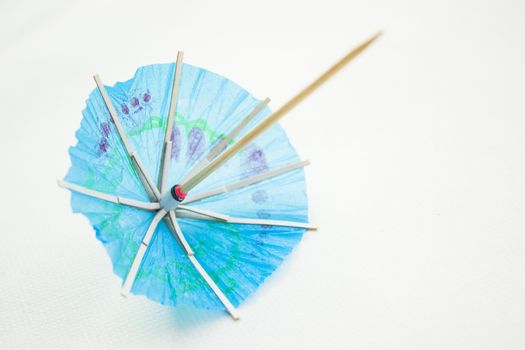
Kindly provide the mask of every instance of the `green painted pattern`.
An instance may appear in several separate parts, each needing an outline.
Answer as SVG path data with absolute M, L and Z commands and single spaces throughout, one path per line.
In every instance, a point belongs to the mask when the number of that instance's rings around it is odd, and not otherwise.
M 188 120 L 184 118 L 181 114 L 177 113 L 176 112 L 174 124 L 182 126 L 185 130 L 185 133 L 188 134 L 192 128 L 196 127 L 200 129 L 207 134 L 209 139 L 210 139 L 210 143 L 214 143 L 217 139 L 225 136 L 225 135 L 214 130 L 210 127 L 205 119 L 196 119 Z M 228 144 L 232 145 L 233 140 Z
M 215 280 L 222 279 L 227 288 L 223 290 L 224 294 L 230 292 L 238 286 L 236 280 L 235 280 L 227 276 L 228 271 L 232 270 L 236 261 L 238 261 L 239 256 L 241 252 L 240 249 L 240 232 L 234 225 L 228 224 L 220 224 L 211 222 L 207 225 L 212 231 L 215 225 L 223 225 L 230 234 L 229 238 L 230 238 L 233 246 L 228 259 L 223 267 L 210 272 L 210 277 Z
M 174 125 L 179 125 L 184 128 L 185 133 L 188 134 L 192 128 L 198 128 L 202 130 L 208 137 L 211 141 L 211 143 L 215 142 L 219 138 L 226 136 L 222 133 L 218 132 L 209 126 L 208 122 L 203 118 L 189 120 L 184 118 L 183 115 L 177 112 L 175 115 Z M 145 132 L 156 129 L 165 129 L 166 120 L 158 116 L 150 116 L 146 121 L 142 127 L 127 134 L 132 137 L 138 136 Z M 233 139 L 229 144 L 231 145 L 233 143 Z
M 165 124 L 164 120 L 160 117 L 156 116 L 152 116 L 146 120 L 143 127 L 137 130 L 128 133 L 128 136 L 137 136 L 145 132 L 150 130 L 164 128 L 164 124 Z

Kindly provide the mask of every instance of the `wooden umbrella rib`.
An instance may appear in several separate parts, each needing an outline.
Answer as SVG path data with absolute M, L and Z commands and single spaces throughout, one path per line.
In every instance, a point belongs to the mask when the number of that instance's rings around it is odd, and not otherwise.
M 143 186 L 151 201 L 160 201 L 160 194 L 157 188 L 151 179 L 151 178 L 144 167 L 138 155 L 133 150 L 128 141 L 117 113 L 111 100 L 99 76 L 94 74 L 94 79 L 98 89 L 113 121 L 119 135 L 122 143 L 131 162 L 140 179 Z
M 200 209 L 192 206 L 180 205 L 177 209 L 178 217 L 184 217 L 212 221 L 216 221 L 234 224 L 259 225 L 279 226 L 286 227 L 304 228 L 310 230 L 317 230 L 317 226 L 307 222 L 301 222 L 285 220 L 279 220 L 248 218 L 233 217 L 228 215 L 207 210 Z M 196 215 L 185 215 L 183 211 L 187 211 Z
M 158 183 L 161 194 L 166 189 L 169 178 L 169 173 L 171 158 L 171 154 L 172 144 L 171 137 L 173 129 L 174 118 L 177 110 L 177 106 L 183 62 L 183 52 L 179 51 L 177 55 L 176 67 L 173 79 L 172 92 L 170 99 L 169 110 L 167 120 L 163 147 L 162 148 L 161 160 Z
M 140 244 L 129 271 L 126 277 L 122 286 L 121 294 L 126 297 L 130 292 L 137 275 L 143 259 L 145 255 L 147 249 L 155 231 L 160 221 L 167 213 L 167 210 L 162 209 L 157 212 L 149 226 Z
M 210 197 L 219 195 L 224 193 L 229 192 L 276 177 L 297 169 L 307 166 L 311 163 L 307 160 L 293 163 L 267 172 L 252 176 L 248 178 L 224 185 L 224 186 L 189 196 L 183 201 L 183 204 L 187 204 L 193 202 L 205 199 Z
M 153 202 L 145 202 L 137 200 L 131 199 L 116 195 L 112 195 L 97 191 L 75 184 L 65 181 L 58 180 L 58 185 L 63 188 L 95 198 L 103 200 L 117 204 L 120 204 L 136 208 L 153 211 L 161 209 L 159 203 Z

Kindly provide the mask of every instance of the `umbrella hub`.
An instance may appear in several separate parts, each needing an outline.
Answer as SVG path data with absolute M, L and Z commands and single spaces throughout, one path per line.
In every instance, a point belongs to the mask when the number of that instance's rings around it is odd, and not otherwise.
M 182 189 L 182 185 L 178 184 L 173 186 L 170 190 L 166 191 L 161 195 L 160 206 L 165 209 L 169 210 L 173 210 L 177 208 L 180 203 L 184 200 L 187 194 Z

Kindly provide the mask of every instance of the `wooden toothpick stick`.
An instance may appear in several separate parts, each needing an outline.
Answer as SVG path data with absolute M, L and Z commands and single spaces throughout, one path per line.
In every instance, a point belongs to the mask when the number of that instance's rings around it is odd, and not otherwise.
M 235 155 L 254 139 L 265 131 L 287 113 L 301 102 L 319 87 L 336 74 L 347 64 L 361 53 L 382 34 L 378 32 L 355 48 L 304 89 L 264 120 L 247 133 L 236 142 L 199 171 L 179 185 L 182 192 L 186 193 L 193 188 L 207 177 L 220 166 Z
M 183 52 L 179 51 L 177 55 L 176 67 L 173 80 L 172 88 L 172 92 L 170 100 L 168 116 L 166 126 L 165 135 L 162 153 L 158 182 L 158 187 L 162 193 L 166 188 L 169 175 L 170 164 L 172 148 L 172 143 L 171 139 L 173 127 L 173 122 L 177 108 L 177 103 L 182 69 L 183 65 Z
M 242 130 L 251 121 L 265 108 L 271 99 L 267 98 L 259 103 L 241 122 L 214 147 L 210 151 L 207 156 L 197 163 L 191 170 L 183 179 L 189 179 L 200 170 L 210 163 L 211 159 L 212 160 L 226 149 L 231 140 L 233 140 Z

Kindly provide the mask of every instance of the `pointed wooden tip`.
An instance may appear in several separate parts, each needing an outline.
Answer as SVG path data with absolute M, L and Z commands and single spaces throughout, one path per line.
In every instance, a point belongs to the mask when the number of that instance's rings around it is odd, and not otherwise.
M 356 51 L 360 53 L 361 52 L 363 51 L 375 41 L 380 37 L 384 34 L 383 33 L 382 31 L 379 31 L 373 35 L 356 47 L 353 51 L 356 52 Z
M 383 35 L 383 31 L 381 30 L 377 32 L 372 36 L 370 37 L 369 41 L 372 42 L 376 40 L 378 38 Z
M 358 56 L 363 52 L 376 40 L 382 35 L 382 31 L 379 31 L 373 35 L 366 40 L 362 42 L 352 50 L 338 62 L 327 71 L 324 76 L 320 77 L 319 80 L 323 81 L 334 74 L 338 71 L 344 66 Z
M 379 31 L 372 35 L 366 42 L 367 46 L 371 44 L 375 41 L 380 37 L 383 35 L 383 31 Z

